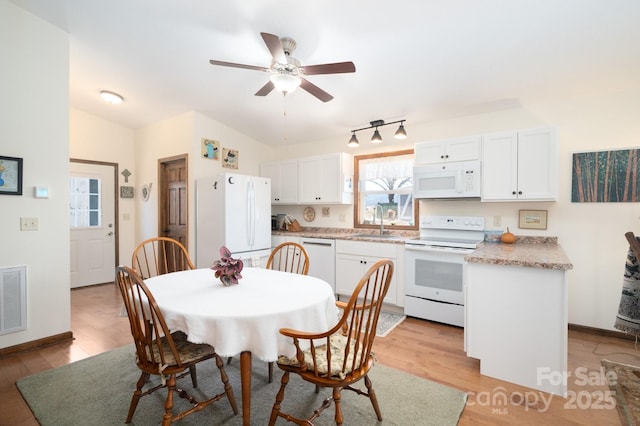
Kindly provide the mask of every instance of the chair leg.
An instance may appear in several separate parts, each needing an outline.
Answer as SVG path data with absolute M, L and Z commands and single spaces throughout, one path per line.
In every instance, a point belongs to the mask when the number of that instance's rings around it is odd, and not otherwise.
M 281 404 L 284 398 L 285 389 L 289 381 L 289 371 L 284 371 L 281 381 L 281 386 L 276 396 L 276 398 L 271 414 L 269 422 L 269 426 L 274 426 L 281 408 Z
M 138 402 L 142 395 L 142 388 L 147 381 L 149 380 L 150 374 L 145 372 L 142 372 L 138 380 L 136 385 L 136 389 L 133 393 L 127 417 L 125 423 L 131 423 L 132 418 L 137 407 Z
M 268 365 L 268 383 L 272 383 L 273 379 L 274 362 L 269 362 Z
M 333 401 L 335 405 L 335 421 L 336 425 L 342 425 L 343 423 L 343 417 L 341 403 L 341 388 L 337 387 L 334 387 L 333 390 L 333 396 L 332 394 Z
M 197 375 L 196 366 L 194 365 L 189 368 L 191 378 L 192 382 L 193 388 L 197 388 L 198 386 L 197 379 Z
M 216 355 L 216 364 L 220 372 L 221 378 L 222 383 L 223 383 L 226 395 L 234 413 L 234 414 L 238 414 L 238 410 L 233 390 L 229 382 L 229 379 L 225 371 L 224 371 L 222 358 Z
M 167 383 L 167 395 L 164 406 L 165 410 L 162 422 L 162 426 L 170 426 L 172 422 L 173 413 L 172 412 L 174 402 L 173 399 L 173 395 L 176 390 L 176 378 L 175 374 L 171 374 L 168 378 Z
M 364 378 L 366 388 L 368 392 L 369 398 L 373 406 L 375 412 L 377 416 L 378 421 L 382 421 L 382 417 L 381 413 L 377 399 L 377 397 L 373 388 L 372 383 L 369 378 L 366 374 Z

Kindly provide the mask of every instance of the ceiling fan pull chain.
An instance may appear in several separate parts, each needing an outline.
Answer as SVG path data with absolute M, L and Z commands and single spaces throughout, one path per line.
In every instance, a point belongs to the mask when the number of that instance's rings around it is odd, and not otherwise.
M 283 107 L 284 133 L 284 143 L 288 142 L 288 137 L 287 116 L 287 92 L 283 93 Z

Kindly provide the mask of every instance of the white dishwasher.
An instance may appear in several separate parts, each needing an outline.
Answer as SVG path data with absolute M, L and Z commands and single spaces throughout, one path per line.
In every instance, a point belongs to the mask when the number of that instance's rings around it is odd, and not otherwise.
M 309 268 L 308 275 L 319 278 L 329 283 L 335 292 L 335 239 L 313 238 L 301 237 L 301 243 L 308 255 L 309 259 Z

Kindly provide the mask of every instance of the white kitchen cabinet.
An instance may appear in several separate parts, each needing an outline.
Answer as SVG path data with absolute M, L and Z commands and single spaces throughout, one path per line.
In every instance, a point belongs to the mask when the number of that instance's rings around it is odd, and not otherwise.
M 301 244 L 301 238 L 296 236 L 282 235 L 272 235 L 271 240 L 271 245 L 272 249 L 281 244 L 285 242 L 294 242 L 300 244 Z
M 554 128 L 541 128 L 535 129 L 496 133 L 483 136 L 482 149 L 482 180 L 481 201 L 552 201 L 557 199 L 558 186 L 557 157 L 557 145 Z
M 404 244 L 379 243 L 344 240 L 336 240 L 336 294 L 341 296 L 340 300 L 348 300 L 356 286 L 367 270 L 379 260 L 387 258 L 394 262 L 394 273 L 384 303 L 393 305 L 402 306 L 404 301 L 404 286 L 399 286 L 398 283 L 403 283 L 402 265 L 404 264 Z
M 468 356 L 480 360 L 480 374 L 561 396 L 567 397 L 567 382 L 561 379 L 567 377 L 568 331 L 568 287 L 566 270 L 473 263 L 467 263 L 465 273 L 465 349 Z
M 430 164 L 447 162 L 476 160 L 480 159 L 481 140 L 481 136 L 469 136 L 465 137 L 438 141 L 433 141 L 417 143 L 414 148 L 414 164 Z
M 260 167 L 260 176 L 271 178 L 271 204 L 295 204 L 298 200 L 298 160 L 288 160 L 286 161 L 281 161 L 262 163 Z
M 305 204 L 353 204 L 353 157 L 345 153 L 340 153 L 321 156 L 298 159 L 299 193 L 299 202 Z

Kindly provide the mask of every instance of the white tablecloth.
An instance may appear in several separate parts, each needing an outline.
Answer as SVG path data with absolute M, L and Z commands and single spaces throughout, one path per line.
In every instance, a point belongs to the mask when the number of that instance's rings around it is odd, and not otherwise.
M 195 343 L 207 343 L 213 346 L 218 354 L 224 357 L 235 355 L 243 351 L 249 351 L 263 361 L 276 361 L 279 354 L 291 356 L 295 353 L 291 340 L 279 334 L 279 329 L 286 327 L 312 332 L 323 332 L 335 325 L 338 317 L 334 294 L 329 284 L 319 278 L 258 268 L 244 268 L 239 285 L 224 287 L 211 269 L 201 269 L 171 273 L 147 279 L 146 283 L 163 313 L 168 326 L 171 330 L 182 330 L 188 335 L 188 339 Z

